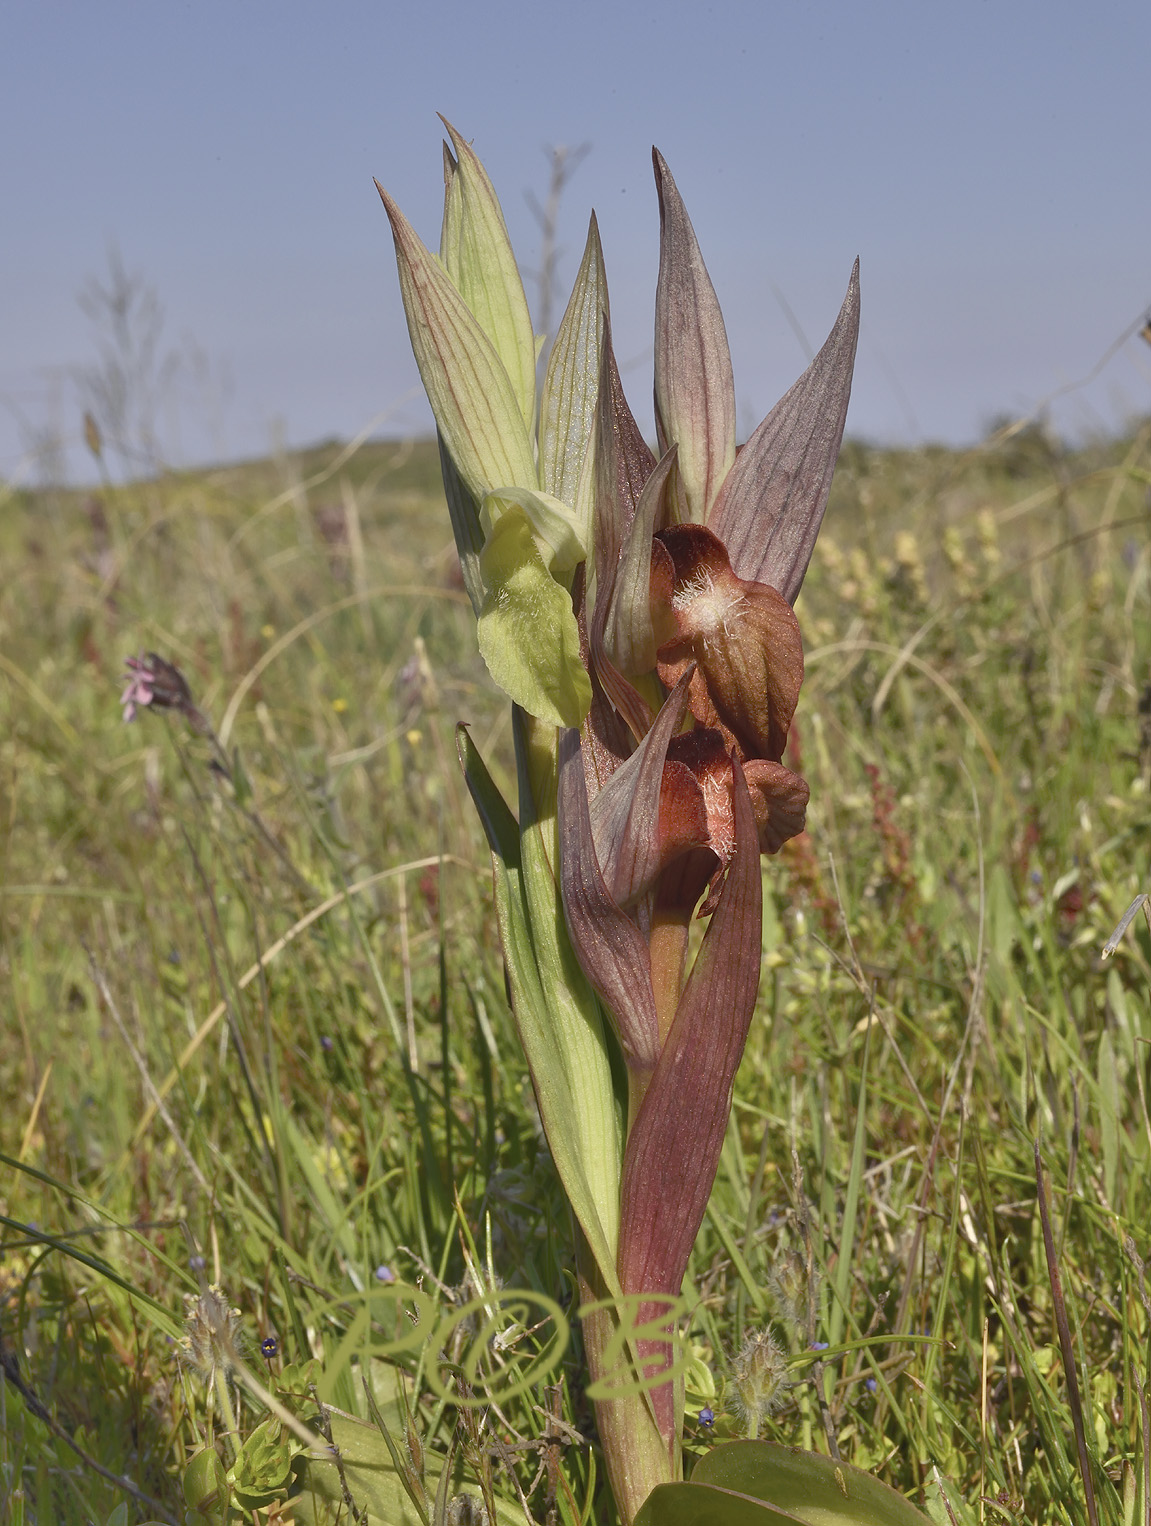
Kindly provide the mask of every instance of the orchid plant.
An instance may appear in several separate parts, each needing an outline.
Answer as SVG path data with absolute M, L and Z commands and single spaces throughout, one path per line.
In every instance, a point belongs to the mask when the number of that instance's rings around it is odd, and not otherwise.
M 514 1014 L 550 1149 L 576 1221 L 585 1344 L 607 1470 L 623 1520 L 635 1521 L 654 1490 L 680 1480 L 683 1395 L 671 1341 L 685 1272 L 712 1186 L 760 981 L 761 856 L 803 830 L 809 788 L 782 760 L 803 676 L 803 649 L 794 609 L 824 512 L 848 406 L 859 319 L 858 265 L 824 348 L 742 447 L 737 449 L 733 372 L 723 318 L 686 209 L 662 155 L 653 153 L 662 232 L 655 309 L 655 451 L 647 445 L 626 402 L 613 354 L 607 283 L 594 215 L 577 278 L 537 392 L 537 341 L 498 199 L 470 144 L 446 121 L 444 218 L 438 256 L 428 250 L 385 190 L 411 344 L 437 423 L 448 506 L 484 662 L 514 704 L 519 816 L 501 798 L 465 730 L 460 731 L 461 760 L 493 854 L 497 904 Z M 709 919 L 697 955 L 689 962 L 689 930 L 694 917 Z

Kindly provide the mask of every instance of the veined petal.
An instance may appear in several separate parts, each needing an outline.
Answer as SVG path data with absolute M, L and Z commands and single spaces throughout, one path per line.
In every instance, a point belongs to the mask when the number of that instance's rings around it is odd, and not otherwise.
M 478 503 L 491 488 L 504 484 L 536 487 L 537 475 L 531 443 L 511 380 L 496 350 L 438 260 L 428 251 L 389 194 L 376 182 L 393 230 L 402 297 L 414 356 L 444 443 L 473 499 Z
M 645 442 L 624 395 L 612 347 L 609 315 L 604 314 L 600 355 L 601 361 L 597 395 L 595 443 L 596 478 L 594 539 L 597 606 L 601 606 L 600 621 L 607 615 L 597 590 L 608 588 L 625 536 L 633 518 L 638 501 L 657 461 Z
M 675 465 L 677 447 L 672 445 L 656 466 L 644 487 L 628 530 L 608 588 L 602 590 L 608 604 L 603 634 L 604 647 L 612 663 L 622 674 L 635 676 L 651 672 L 656 666 L 657 635 L 653 625 L 651 603 L 652 554 L 653 538 L 658 527 L 664 487 Z
M 657 539 L 671 557 L 674 571 L 670 608 L 677 634 L 659 648 L 659 674 L 665 684 L 675 683 L 689 661 L 698 664 L 691 697 L 692 712 L 703 725 L 722 724 L 738 743 L 743 758 L 781 759 L 803 677 L 803 646 L 794 612 L 777 590 L 765 584 L 741 579 L 732 571 L 724 545 L 704 526 L 684 525 L 660 533 Z M 653 606 L 661 595 L 653 580 Z M 652 610 L 657 619 L 666 611 Z
M 442 222 L 439 255 L 441 262 L 449 273 L 459 262 L 460 227 L 462 215 L 462 189 L 458 179 L 458 161 L 445 141 L 442 145 L 445 189 L 444 211 Z
M 779 763 L 761 759 L 752 759 L 745 762 L 744 767 L 756 822 L 761 852 L 771 854 L 778 852 L 785 842 L 803 832 L 810 789 L 804 779 Z
M 595 591 L 589 631 L 591 659 L 603 687 L 637 737 L 642 736 L 650 723 L 650 707 L 606 655 L 604 633 L 622 547 L 645 487 L 657 462 L 643 439 L 623 393 L 611 343 L 610 320 L 605 313 L 601 355 L 594 448 L 595 482 L 594 541 Z
M 532 525 L 522 510 L 515 506 L 495 521 L 480 559 L 486 597 L 476 625 L 480 652 L 497 684 L 528 713 L 549 724 L 579 727 L 591 703 L 591 684 L 580 658 L 580 638 L 570 595 L 546 569 L 536 544 Z
M 803 375 L 780 400 L 740 451 L 707 523 L 727 547 L 733 569 L 742 578 L 772 585 L 793 605 L 800 590 L 825 509 L 845 424 L 859 327 L 859 265 L 857 259 L 841 311 L 824 346 Z
M 688 670 L 667 699 L 639 747 L 614 772 L 595 797 L 591 815 L 597 859 L 611 895 L 620 906 L 632 904 L 653 887 L 662 869 L 691 848 L 709 846 L 707 815 L 701 789 L 690 769 L 681 763 L 667 761 L 668 749 L 686 714 L 691 674 Z
M 514 505 L 524 512 L 532 526 L 540 554 L 549 570 L 557 574 L 569 572 L 586 559 L 587 549 L 581 539 L 575 511 L 572 507 L 547 493 L 514 487 L 501 487 L 488 494 L 482 505 L 482 515 L 492 525 Z
M 541 396 L 540 419 L 540 481 L 546 492 L 587 512 L 587 522 L 582 535 L 585 545 L 590 545 L 591 475 L 588 458 L 592 444 L 600 373 L 600 345 L 609 298 L 597 223 L 593 213 L 580 268 L 550 355 Z
M 633 735 L 605 691 L 591 657 L 586 604 L 586 582 L 588 565 L 585 561 L 575 572 L 572 582 L 572 596 L 581 643 L 581 653 L 592 687 L 592 701 L 581 731 L 581 748 L 589 797 L 594 798 L 606 781 L 634 747 Z
M 595 851 L 584 770 L 578 733 L 568 730 L 561 736 L 559 756 L 560 777 L 558 803 L 561 882 L 565 917 L 571 942 L 582 969 L 611 1013 L 628 1068 L 651 1071 L 659 1054 L 659 1031 L 647 944 L 636 925 L 618 906 L 607 887 Z
M 713 1183 L 731 1105 L 732 1088 L 753 1015 L 760 977 L 762 900 L 758 847 L 752 808 L 738 763 L 733 757 L 736 845 L 725 883 L 641 1107 L 629 1133 L 624 1159 L 619 1269 L 624 1292 L 678 1294 Z
M 661 449 L 675 442 L 679 446 L 678 469 L 685 502 L 681 519 L 704 524 L 736 455 L 736 412 L 733 372 L 722 313 L 685 207 L 662 155 L 653 149 L 661 228 L 655 328 L 655 406 Z
M 445 268 L 467 305 L 493 343 L 511 381 L 527 431 L 534 425 L 536 344 L 526 297 L 500 204 L 487 173 L 469 143 L 441 116 L 455 151 L 456 167 L 446 201 L 458 198 L 458 215 L 454 208 L 444 230 L 451 235 L 441 243 Z

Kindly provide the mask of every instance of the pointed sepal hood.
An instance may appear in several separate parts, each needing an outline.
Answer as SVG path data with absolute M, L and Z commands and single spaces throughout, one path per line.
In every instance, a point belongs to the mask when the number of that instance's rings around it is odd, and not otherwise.
M 535 339 L 524 288 L 498 197 L 483 165 L 469 143 L 442 115 L 440 119 L 450 137 L 454 155 L 445 148 L 446 181 L 449 160 L 453 161 L 450 181 L 446 184 L 444 224 L 441 237 L 441 260 L 454 285 L 496 350 L 511 383 L 526 431 L 533 429 L 535 405 Z
M 801 587 L 826 506 L 846 419 L 859 329 L 860 295 L 857 259 L 842 308 L 826 342 L 803 375 L 780 400 L 741 449 L 714 506 L 707 525 L 723 541 L 737 576 L 772 585 L 793 605 Z
M 393 199 L 377 184 L 393 233 L 403 303 L 414 356 L 443 441 L 469 494 L 477 504 L 493 488 L 512 485 L 535 488 L 537 481 L 534 453 L 515 389 L 498 352 L 441 263 L 426 248 Z
M 731 358 L 722 313 L 687 211 L 664 159 L 657 149 L 652 149 L 660 213 L 660 259 L 655 308 L 655 410 L 661 450 L 678 445 L 678 482 L 681 494 L 679 519 L 704 524 L 736 456 L 736 403 Z

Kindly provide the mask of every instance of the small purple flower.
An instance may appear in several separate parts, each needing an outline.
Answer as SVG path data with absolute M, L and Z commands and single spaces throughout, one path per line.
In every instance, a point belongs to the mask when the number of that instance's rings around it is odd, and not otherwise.
M 865 1387 L 870 1394 L 875 1394 L 877 1391 L 877 1381 L 874 1376 L 869 1376 L 865 1381 Z
M 205 1258 L 202 1255 L 196 1254 L 190 1257 L 189 1264 L 190 1269 L 194 1272 L 199 1273 L 204 1271 L 206 1264 Z
M 260 1348 L 262 1354 L 268 1361 L 276 1356 L 278 1352 L 278 1342 L 275 1336 L 268 1336 L 262 1340 Z
M 705 1406 L 698 1412 L 698 1422 L 702 1427 L 709 1428 L 714 1424 L 715 1418 L 715 1411 L 709 1406 Z
M 173 709 L 183 714 L 195 731 L 205 736 L 210 729 L 207 721 L 195 705 L 189 685 L 180 670 L 152 651 L 140 657 L 127 657 L 125 664 L 127 681 L 120 700 L 124 713 L 124 722 L 134 721 L 138 708 Z
M 381 1263 L 375 1270 L 374 1275 L 376 1280 L 381 1283 L 388 1284 L 395 1282 L 395 1274 L 391 1268 L 385 1264 Z
M 334 1047 L 334 1041 L 330 1035 L 325 1034 L 321 1036 L 320 1041 L 322 1050 L 327 1053 L 332 1051 Z
M 829 1349 L 829 1342 L 811 1342 L 809 1349 L 815 1351 L 823 1351 Z
M 137 706 L 149 706 L 153 700 L 147 672 L 142 661 L 131 657 L 126 660 L 128 682 L 122 693 L 120 702 L 123 707 L 125 724 L 135 720 Z

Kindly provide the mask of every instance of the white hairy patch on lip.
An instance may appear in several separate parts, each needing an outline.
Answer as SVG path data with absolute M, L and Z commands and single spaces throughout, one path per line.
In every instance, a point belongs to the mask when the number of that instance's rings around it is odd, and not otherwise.
M 672 599 L 672 606 L 686 634 L 702 640 L 705 646 L 720 637 L 730 638 L 730 624 L 737 619 L 744 604 L 744 598 L 736 583 L 729 587 L 718 586 L 707 569 L 700 569 L 675 589 Z

